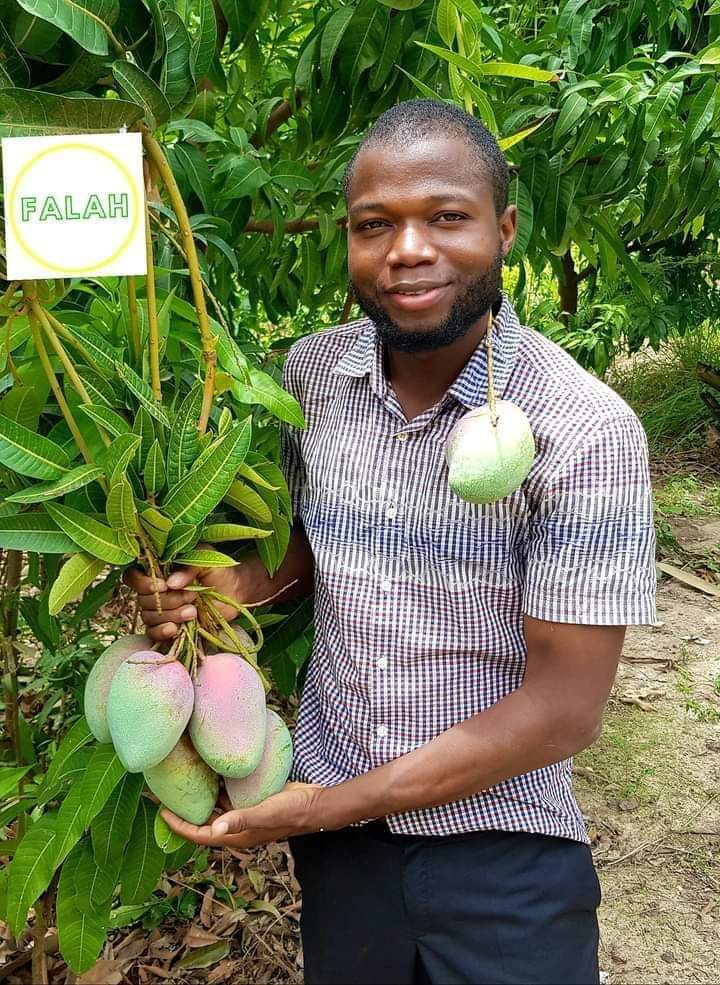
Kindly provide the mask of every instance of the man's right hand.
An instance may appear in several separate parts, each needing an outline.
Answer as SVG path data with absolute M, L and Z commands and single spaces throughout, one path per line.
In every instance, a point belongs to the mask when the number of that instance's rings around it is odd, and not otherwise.
M 165 582 L 159 578 L 157 585 L 162 611 L 158 612 L 152 579 L 136 568 L 127 569 L 123 578 L 124 583 L 137 593 L 141 619 L 145 624 L 147 636 L 157 642 L 169 640 L 175 637 L 179 631 L 181 624 L 197 618 L 196 592 L 184 590 L 188 584 L 197 583 L 216 589 L 219 593 L 242 602 L 245 594 L 239 575 L 240 565 L 228 568 L 202 568 L 195 566 L 183 566 L 172 572 Z M 228 621 L 232 621 L 240 611 L 223 603 L 216 602 L 217 608 Z

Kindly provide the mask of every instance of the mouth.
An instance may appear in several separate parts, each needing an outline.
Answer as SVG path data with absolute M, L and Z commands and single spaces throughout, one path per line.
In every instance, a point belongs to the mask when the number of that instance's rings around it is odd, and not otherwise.
M 450 285 L 445 283 L 444 285 L 428 285 L 398 288 L 385 292 L 393 304 L 405 310 L 412 311 L 423 310 L 432 306 L 437 302 Z

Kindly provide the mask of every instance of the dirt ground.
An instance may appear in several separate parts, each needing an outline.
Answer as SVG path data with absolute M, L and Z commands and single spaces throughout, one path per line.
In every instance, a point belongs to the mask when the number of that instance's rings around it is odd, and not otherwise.
M 594 747 L 577 757 L 575 788 L 590 832 L 603 890 L 600 961 L 605 980 L 612 985 L 720 982 L 720 667 L 720 601 L 664 578 L 658 587 L 658 627 L 629 627 L 619 673 L 608 707 L 603 735 Z

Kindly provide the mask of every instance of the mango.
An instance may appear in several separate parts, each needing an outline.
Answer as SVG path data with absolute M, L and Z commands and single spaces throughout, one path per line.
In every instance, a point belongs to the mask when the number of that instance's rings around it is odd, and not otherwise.
M 218 652 L 232 652 L 232 644 L 225 630 L 220 630 L 216 635 L 219 640 L 223 642 L 224 646 L 223 651 L 218 651 L 210 641 L 203 643 L 206 652 L 210 654 L 214 654 Z M 252 651 L 254 645 L 253 641 L 249 634 L 239 625 L 236 625 L 232 628 L 242 644 Z
M 111 736 L 107 721 L 107 703 L 111 682 L 119 666 L 131 655 L 139 651 L 151 649 L 151 642 L 145 635 L 127 635 L 119 638 L 104 650 L 93 666 L 86 681 L 84 696 L 84 704 L 85 716 L 92 733 L 99 743 L 111 743 Z
M 117 670 L 111 684 L 107 704 L 107 719 L 115 751 L 128 772 L 142 772 L 160 763 L 177 744 L 189 721 L 193 706 L 193 684 L 184 666 L 176 660 L 168 661 L 167 656 L 151 650 L 143 650 L 131 655 Z
M 204 824 L 210 816 L 216 803 L 219 789 L 219 781 L 217 776 L 200 757 L 185 733 L 172 750 L 159 764 L 144 771 L 144 778 L 149 788 L 166 807 L 185 820 L 198 825 Z
M 510 401 L 500 400 L 495 402 L 496 420 L 493 424 L 489 404 L 476 408 L 466 414 L 456 423 L 447 440 L 446 457 L 449 471 L 448 478 L 449 485 L 459 498 L 471 503 L 486 504 L 502 499 L 519 488 L 531 470 L 536 450 L 530 422 L 522 409 Z
M 258 766 L 251 774 L 242 779 L 224 778 L 227 793 L 234 809 L 243 809 L 255 806 L 282 789 L 286 782 L 291 770 L 293 751 L 292 740 L 288 729 L 281 717 L 271 709 L 266 710 L 266 738 L 262 757 Z
M 259 676 L 252 666 L 240 656 L 230 653 L 219 653 L 205 657 L 197 676 L 195 687 L 195 702 L 188 732 L 198 753 L 216 773 L 233 778 L 242 778 L 253 772 L 260 763 L 264 749 L 266 726 L 265 692 Z

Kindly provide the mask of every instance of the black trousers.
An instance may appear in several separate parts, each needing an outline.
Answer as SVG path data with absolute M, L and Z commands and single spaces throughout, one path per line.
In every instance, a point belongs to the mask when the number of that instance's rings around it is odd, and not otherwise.
M 296 874 L 303 890 L 302 931 L 307 985 L 449 985 L 460 982 L 476 985 L 595 985 L 599 982 L 597 909 L 601 895 L 589 848 L 579 842 L 540 835 L 491 831 L 444 837 L 394 836 L 381 821 L 364 827 L 291 838 Z

